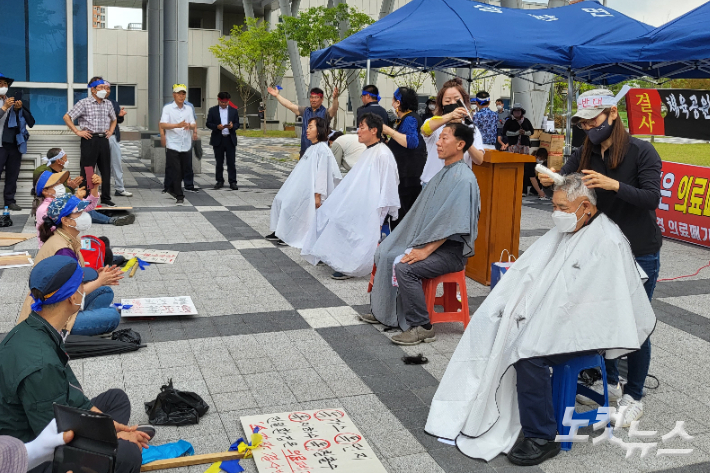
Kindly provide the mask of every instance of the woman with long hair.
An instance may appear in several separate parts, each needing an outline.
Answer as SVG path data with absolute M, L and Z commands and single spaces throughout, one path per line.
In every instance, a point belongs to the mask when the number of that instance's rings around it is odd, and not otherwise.
M 443 128 L 448 123 L 463 123 L 474 130 L 474 143 L 464 154 L 464 162 L 471 168 L 473 164 L 480 165 L 483 161 L 484 150 L 481 132 L 473 125 L 466 107 L 469 107 L 470 99 L 469 95 L 462 84 L 462 80 L 457 77 L 446 82 L 439 91 L 436 98 L 436 105 L 433 117 L 425 121 L 422 127 L 422 133 L 428 152 L 426 164 L 420 178 L 422 186 L 426 186 L 430 179 L 444 167 L 444 160 L 439 158 L 436 144 Z
M 53 200 L 49 205 L 39 230 L 39 236 L 44 245 L 40 249 L 34 259 L 35 265 L 44 259 L 56 255 L 70 256 L 78 261 L 83 268 L 85 264 L 81 251 L 80 233 L 89 231 L 91 224 L 91 217 L 85 212 L 90 203 L 68 193 Z M 109 286 L 118 284 L 123 275 L 121 269 L 114 266 L 98 268 L 99 278 L 84 285 L 85 295 L 84 302 L 77 310 L 77 314 L 70 318 L 65 329 L 79 335 L 98 335 L 113 331 L 120 323 L 120 313 L 112 306 L 114 295 L 113 291 Z M 20 313 L 18 324 L 29 316 L 33 299 L 28 295 Z
M 394 91 L 392 105 L 398 117 L 392 127 L 383 125 L 383 133 L 389 137 L 387 144 L 394 156 L 398 167 L 399 179 L 398 191 L 400 202 L 399 219 L 390 223 L 392 230 L 401 222 L 417 198 L 422 189 L 420 179 L 427 157 L 426 146 L 420 132 L 422 121 L 417 113 L 418 107 L 418 98 L 416 93 L 412 88 L 401 87 Z
M 586 132 L 587 136 L 582 147 L 576 150 L 561 169 L 560 174 L 584 173 L 585 186 L 596 190 L 599 209 L 617 224 L 628 240 L 637 263 L 649 277 L 644 284 L 648 297 L 652 298 L 660 268 L 660 250 L 662 243 L 662 235 L 656 219 L 655 211 L 660 199 L 661 159 L 652 144 L 628 135 L 616 106 L 618 98 L 610 90 L 596 89 L 581 94 L 578 100 L 578 110 L 571 122 Z M 622 390 L 619 381 L 618 361 L 608 359 L 606 366 L 609 402 L 618 400 L 619 407 L 627 407 L 621 426 L 626 427 L 643 415 L 643 389 L 650 365 L 651 349 L 649 336 L 639 350 L 628 355 L 628 381 Z M 550 186 L 553 180 L 542 174 L 538 177 L 543 185 Z M 591 388 L 598 392 L 603 392 L 603 382 L 599 379 Z M 592 400 L 580 395 L 577 401 L 584 404 L 593 404 Z

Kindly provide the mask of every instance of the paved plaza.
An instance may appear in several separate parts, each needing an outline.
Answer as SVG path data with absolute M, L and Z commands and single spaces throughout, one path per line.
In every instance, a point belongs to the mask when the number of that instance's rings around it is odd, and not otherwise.
M 638 450 L 625 460 L 626 451 L 616 444 L 584 442 L 537 467 L 516 468 L 502 455 L 489 463 L 471 459 L 423 432 L 429 404 L 464 329 L 460 323 L 436 324 L 437 342 L 413 347 L 395 346 L 388 338 L 396 333 L 358 321 L 357 314 L 370 311 L 366 278 L 332 281 L 330 267 L 308 265 L 294 248 L 278 247 L 262 238 L 269 232 L 269 210 L 273 197 L 293 167 L 298 141 L 285 139 L 240 139 L 237 154 L 239 191 L 214 190 L 214 158 L 208 146 L 195 182 L 203 190 L 196 194 L 186 193 L 186 205 L 180 208 L 162 192 L 162 176 L 150 173 L 149 162 L 139 159 L 138 142 L 122 142 L 126 185 L 135 197 L 115 197 L 115 203 L 135 206 L 136 224 L 120 227 L 93 225 L 91 234 L 108 236 L 113 246 L 179 250 L 179 255 L 174 265 L 153 265 L 115 287 L 116 299 L 191 295 L 200 315 L 181 319 L 126 321 L 119 327 L 137 329 L 149 346 L 131 354 L 71 361 L 72 367 L 90 398 L 109 388 L 124 388 L 133 403 L 132 423 L 148 422 L 142 403 L 153 399 L 170 377 L 178 389 L 198 392 L 211 408 L 195 426 L 158 428 L 155 444 L 184 439 L 192 443 L 197 454 L 222 451 L 243 434 L 239 418 L 246 415 L 337 407 L 345 408 L 386 468 L 390 473 L 547 472 L 607 472 L 632 473 L 645 471 L 710 472 L 710 268 L 695 277 L 658 283 L 653 304 L 659 322 L 652 337 L 653 350 L 650 374 L 658 379 L 647 378 L 648 393 L 639 429 L 658 432 L 651 438 L 630 440 L 625 430 L 614 434 L 626 442 L 658 442 L 658 448 L 693 448 L 691 455 L 657 457 L 655 448 L 643 459 Z M 0 336 L 12 328 L 27 290 L 28 268 L 0 270 Z M 661 279 L 691 274 L 710 260 L 709 250 L 666 240 L 661 253 Z M 552 226 L 550 204 L 532 197 L 524 200 L 521 227 L 521 251 L 526 249 Z M 469 304 L 473 313 L 490 290 L 468 279 Z M 34 232 L 33 218 L 25 211 L 12 215 L 15 226 L 1 230 Z M 694 439 L 662 442 L 661 436 L 672 430 L 678 420 Z M 422 353 L 430 360 L 426 365 L 404 365 L 401 356 Z M 35 239 L 16 245 L 13 249 L 37 252 Z M 177 473 L 203 472 L 208 465 L 171 470 Z M 241 461 L 247 472 L 257 472 L 253 459 Z M 582 433 L 600 435 L 585 428 Z

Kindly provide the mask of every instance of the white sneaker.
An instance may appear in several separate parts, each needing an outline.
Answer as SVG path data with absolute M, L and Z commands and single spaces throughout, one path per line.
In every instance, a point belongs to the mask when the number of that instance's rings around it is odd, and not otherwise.
M 115 194 L 117 196 L 132 197 L 133 195 L 131 192 L 127 191 L 125 189 L 121 191 L 116 191 Z
M 640 419 L 643 414 L 643 402 L 634 400 L 629 394 L 625 394 L 618 403 L 618 409 L 621 410 L 621 408 L 626 407 L 621 427 L 624 428 L 630 427 L 631 423 Z M 611 424 L 616 426 L 616 419 L 612 415 Z
M 615 385 L 608 385 L 608 395 L 609 405 L 613 402 L 617 402 L 622 396 L 622 390 L 620 384 Z M 597 402 L 583 395 L 579 394 L 576 397 L 576 401 L 581 404 L 586 405 L 597 405 Z M 603 396 L 603 380 L 597 380 L 589 388 Z

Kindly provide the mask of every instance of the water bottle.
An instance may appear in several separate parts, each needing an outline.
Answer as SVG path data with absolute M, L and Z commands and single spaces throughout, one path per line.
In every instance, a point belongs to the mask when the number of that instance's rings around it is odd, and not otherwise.
M 10 214 L 8 207 L 9 206 L 5 206 L 4 208 L 3 215 L 5 216 L 9 216 Z

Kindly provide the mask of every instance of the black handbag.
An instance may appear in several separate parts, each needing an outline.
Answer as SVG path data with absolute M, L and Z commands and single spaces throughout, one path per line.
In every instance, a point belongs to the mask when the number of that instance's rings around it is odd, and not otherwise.
M 68 444 L 56 447 L 52 468 L 53 473 L 79 472 L 88 471 L 96 473 L 113 473 L 114 469 L 118 445 L 118 441 L 113 421 L 109 415 L 62 405 L 54 404 L 53 407 L 59 433 L 69 430 L 74 431 L 74 438 Z
M 175 426 L 197 424 L 199 421 L 199 417 L 203 416 L 208 410 L 209 406 L 200 396 L 193 392 L 180 391 L 174 388 L 171 378 L 167 385 L 163 385 L 160 392 L 154 401 L 145 402 L 145 410 L 149 417 L 150 424 L 155 425 L 177 425 Z

